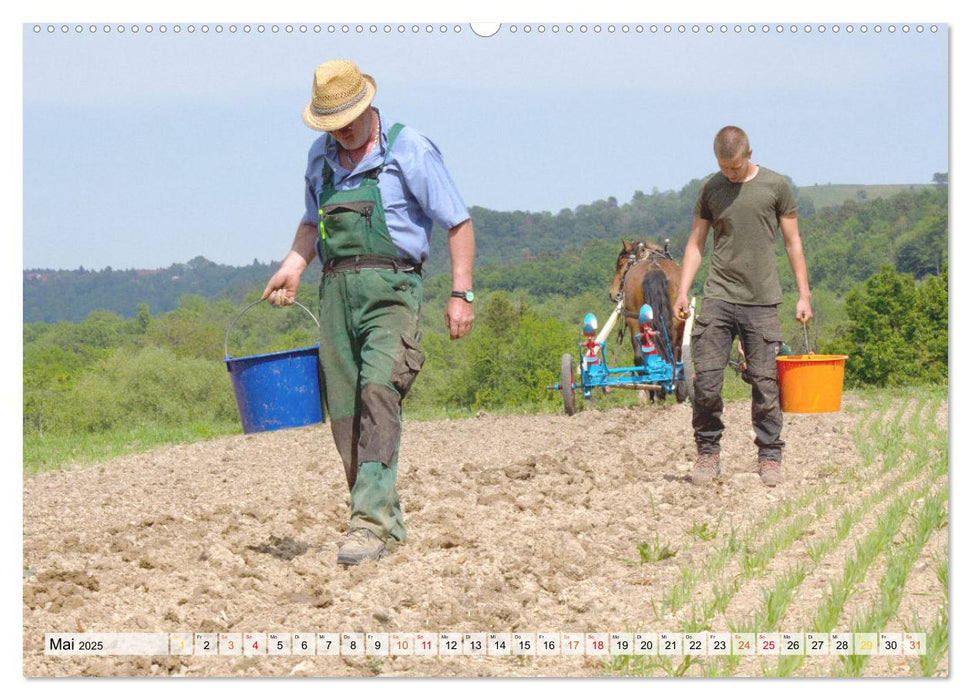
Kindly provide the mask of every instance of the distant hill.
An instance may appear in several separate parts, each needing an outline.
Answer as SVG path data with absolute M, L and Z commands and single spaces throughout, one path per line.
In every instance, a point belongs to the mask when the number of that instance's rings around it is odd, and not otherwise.
M 800 198 L 809 198 L 816 209 L 838 206 L 848 201 L 865 201 L 869 199 L 888 198 L 902 191 L 919 191 L 925 189 L 934 189 L 936 185 L 926 184 L 871 185 L 837 184 L 802 186 L 798 188 Z
M 586 278 L 593 274 L 590 257 L 607 260 L 620 238 L 662 241 L 669 238 L 672 255 L 681 258 L 691 226 L 693 203 L 704 181 L 696 178 L 678 191 L 635 192 L 630 202 L 621 204 L 613 197 L 557 212 L 501 212 L 478 207 L 469 208 L 475 223 L 478 279 L 509 290 L 521 285 L 566 293 L 569 283 L 558 271 L 576 266 Z M 865 278 L 885 262 L 919 277 L 939 271 L 947 255 L 947 190 L 933 185 L 820 185 L 795 188 L 800 210 L 800 227 L 810 264 L 811 282 L 841 294 L 854 282 Z M 263 287 L 279 264 L 254 262 L 240 268 L 199 258 L 157 270 L 24 270 L 24 322 L 79 322 L 96 310 L 110 310 L 126 318 L 134 318 L 143 302 L 153 315 L 176 309 L 181 296 L 190 295 L 241 302 L 246 294 Z M 427 278 L 448 271 L 448 249 L 443 231 L 433 232 L 432 256 L 425 265 Z M 316 284 L 320 268 L 316 260 L 304 278 L 306 284 Z M 565 259 L 550 260 L 563 252 Z
M 190 294 L 208 298 L 227 298 L 239 301 L 255 288 L 263 286 L 278 266 L 277 262 L 261 263 L 255 261 L 250 265 L 240 267 L 216 264 L 200 256 L 188 262 L 154 270 L 114 270 L 109 267 L 100 271 L 90 271 L 83 268 L 68 271 L 35 269 L 24 271 L 23 290 L 24 323 L 62 321 L 79 322 L 96 310 L 112 311 L 126 318 L 134 318 L 141 303 L 147 303 L 151 314 L 174 310 L 181 296 Z

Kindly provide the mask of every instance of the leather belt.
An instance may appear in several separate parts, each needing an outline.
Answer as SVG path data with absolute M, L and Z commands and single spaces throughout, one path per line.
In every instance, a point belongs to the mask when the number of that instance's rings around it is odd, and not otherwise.
M 413 272 L 421 275 L 422 265 L 406 259 L 382 256 L 361 255 L 338 258 L 333 258 L 326 261 L 323 267 L 323 274 L 333 274 L 352 271 L 357 272 L 364 269 L 376 269 L 393 270 L 397 272 Z

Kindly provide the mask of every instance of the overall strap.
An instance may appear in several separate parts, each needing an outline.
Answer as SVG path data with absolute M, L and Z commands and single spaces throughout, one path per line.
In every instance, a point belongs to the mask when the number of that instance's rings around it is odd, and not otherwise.
M 323 163 L 321 174 L 321 189 L 331 189 L 333 186 L 333 180 L 334 172 L 326 157 L 322 157 Z M 325 154 L 327 150 L 332 142 L 332 138 L 328 133 L 324 149 Z
M 390 129 L 388 133 L 388 141 L 384 163 L 386 166 L 389 160 L 392 147 L 396 138 L 404 126 L 400 123 L 395 123 Z
M 364 177 L 377 180 L 382 170 L 386 167 L 390 160 L 391 156 L 391 151 L 396 138 L 405 125 L 396 122 L 388 131 L 388 140 L 384 159 L 381 165 L 374 168 L 367 172 Z

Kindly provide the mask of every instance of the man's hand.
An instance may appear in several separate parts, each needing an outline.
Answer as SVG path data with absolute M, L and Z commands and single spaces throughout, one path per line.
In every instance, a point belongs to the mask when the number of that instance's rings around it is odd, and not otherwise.
M 474 319 L 474 308 L 472 304 L 462 299 L 451 297 L 448 302 L 444 316 L 446 325 L 449 330 L 451 340 L 456 340 L 461 338 L 468 334 L 471 329 Z
M 281 267 L 270 279 L 263 293 L 261 299 L 268 300 L 270 304 L 275 306 L 290 305 L 294 302 L 300 278 L 300 273 L 283 267 Z
M 685 293 L 679 293 L 674 304 L 674 312 L 676 316 L 682 320 L 686 320 L 690 314 L 690 305 Z
M 300 224 L 296 233 L 292 247 L 283 261 L 279 269 L 270 279 L 262 295 L 261 300 L 268 300 L 270 304 L 277 306 L 294 304 L 301 275 L 309 265 L 315 255 L 315 246 L 317 234 L 317 227 L 309 224 Z
M 809 299 L 800 298 L 797 302 L 796 311 L 796 319 L 805 325 L 813 316 Z

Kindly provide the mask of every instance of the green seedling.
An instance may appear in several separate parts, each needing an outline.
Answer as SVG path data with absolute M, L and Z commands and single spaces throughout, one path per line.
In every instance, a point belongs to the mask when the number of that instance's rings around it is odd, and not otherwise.
M 640 564 L 655 563 L 674 557 L 677 553 L 678 549 L 673 549 L 666 543 L 661 543 L 658 536 L 655 536 L 654 542 L 648 541 L 642 542 L 637 545 L 637 549 L 640 556 Z
M 709 527 L 708 523 L 693 523 L 687 532 L 688 534 L 693 536 L 700 540 L 705 542 L 714 540 L 717 537 L 719 528 L 721 521 L 720 517 L 718 523 L 712 528 Z

